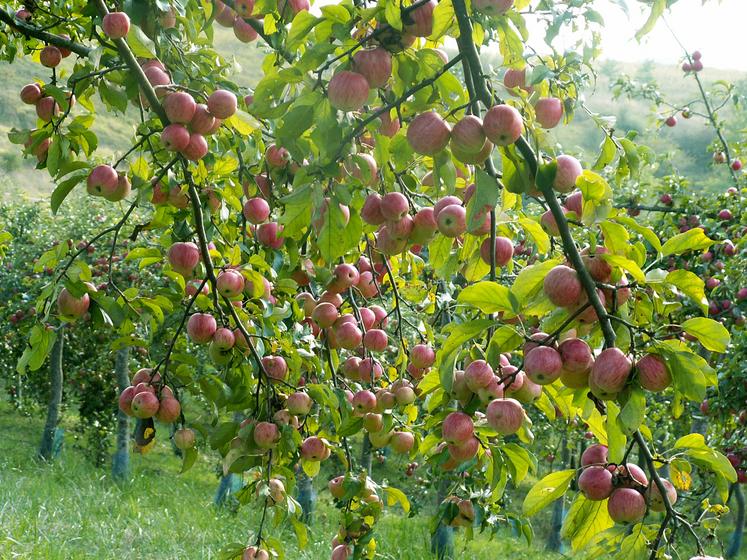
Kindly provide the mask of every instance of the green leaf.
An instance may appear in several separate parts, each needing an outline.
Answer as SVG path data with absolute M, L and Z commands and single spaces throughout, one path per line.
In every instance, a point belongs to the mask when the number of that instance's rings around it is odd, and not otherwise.
M 575 476 L 576 471 L 572 469 L 560 471 L 551 473 L 540 480 L 531 488 L 524 500 L 522 508 L 524 516 L 533 516 L 551 503 L 565 494 L 569 487 L 571 482 Z
M 582 192 L 584 201 L 591 201 L 599 203 L 612 198 L 612 191 L 606 180 L 601 176 L 589 170 L 584 170 L 577 180 L 576 184 Z
M 400 490 L 396 488 L 386 486 L 388 487 L 383 487 L 384 493 L 386 497 L 388 506 L 392 506 L 398 504 L 401 506 L 405 513 L 410 513 L 410 503 L 406 495 Z
M 600 227 L 604 235 L 605 246 L 614 253 L 620 255 L 625 255 L 630 245 L 629 243 L 630 237 L 625 227 L 607 220 L 601 223 Z
M 88 174 L 88 170 L 77 172 L 71 175 L 57 185 L 51 196 L 51 208 L 53 213 L 56 213 L 65 199 L 73 189 L 77 185 L 86 178 Z
M 540 254 L 545 254 L 551 249 L 551 243 L 549 235 L 544 230 L 538 222 L 527 217 L 523 217 L 518 220 L 519 225 L 523 228 L 527 235 L 531 238 Z
M 614 525 L 608 513 L 606 500 L 596 501 L 589 500 L 580 492 L 575 498 L 563 522 L 561 536 L 571 542 L 571 546 L 574 551 L 581 549 L 593 538 Z
M 645 275 L 639 266 L 632 260 L 622 256 L 608 253 L 606 253 L 601 255 L 603 260 L 613 266 L 619 267 L 629 272 L 636 281 L 640 283 L 645 283 Z
M 721 353 L 725 352 L 730 342 L 730 335 L 727 329 L 720 323 L 712 319 L 703 317 L 696 317 L 687 320 L 680 325 L 684 331 L 693 336 L 695 336 L 706 349 L 716 352 Z
M 645 395 L 642 389 L 637 388 L 632 390 L 617 418 L 618 425 L 625 435 L 630 436 L 637 430 L 644 420 L 646 408 L 646 400 Z
M 541 289 L 545 277 L 550 270 L 561 262 L 560 259 L 553 259 L 525 267 L 519 274 L 511 287 L 511 291 L 519 304 L 523 305 Z
M 607 418 L 605 424 L 607 435 L 607 445 L 609 449 L 609 462 L 619 462 L 623 458 L 627 441 L 626 437 L 619 425 L 617 419 L 620 413 L 620 409 L 615 402 L 611 401 L 607 403 Z
M 457 299 L 459 303 L 469 305 L 478 309 L 484 313 L 507 312 L 511 312 L 516 310 L 516 302 L 509 288 L 495 282 L 487 281 L 483 281 L 466 287 L 460 293 Z
M 139 26 L 132 24 L 126 37 L 126 41 L 135 56 L 141 58 L 151 59 L 156 58 L 154 42 L 148 37 L 144 33 Z
M 638 41 L 653 30 L 657 21 L 662 15 L 667 6 L 667 0 L 654 0 L 649 16 L 641 29 L 636 32 L 635 36 Z
M 194 447 L 182 451 L 183 459 L 182 466 L 180 470 L 180 474 L 183 474 L 192 468 L 197 458 L 198 454 L 197 449 Z
M 320 461 L 310 461 L 302 460 L 301 464 L 303 470 L 305 474 L 311 478 L 313 478 L 319 473 L 320 469 Z
M 469 232 L 481 226 L 485 216 L 485 211 L 495 207 L 497 203 L 500 192 L 496 180 L 481 169 L 476 172 L 476 183 L 475 192 L 467 205 L 467 226 Z
M 322 20 L 314 16 L 306 10 L 303 10 L 298 12 L 294 18 L 286 39 L 285 46 L 289 52 L 294 52 L 301 46 L 311 30 Z
M 496 353 L 496 359 L 498 354 L 505 352 L 510 352 L 516 349 L 522 344 L 523 340 L 522 336 L 511 326 L 507 325 L 503 325 L 496 330 L 490 340 L 488 348 L 488 354 Z
M 449 336 L 442 345 L 439 351 L 440 356 L 446 356 L 461 348 L 464 343 L 480 335 L 493 325 L 496 322 L 488 318 L 474 320 L 466 323 L 458 324 L 447 327 L 449 330 Z
M 531 454 L 527 450 L 515 443 L 507 443 L 501 449 L 507 460 L 514 483 L 517 487 L 525 478 L 530 470 L 535 471 L 537 465 Z
M 708 311 L 708 301 L 705 292 L 705 284 L 702 279 L 691 271 L 679 269 L 668 273 L 664 281 L 674 286 L 691 299 L 699 306 L 704 313 Z
M 606 136 L 601 146 L 599 156 L 591 168 L 595 171 L 601 171 L 608 165 L 613 162 L 617 153 L 617 147 L 614 141 L 608 136 Z
M 737 476 L 735 469 L 724 455 L 708 447 L 702 434 L 689 434 L 678 439 L 674 446 L 674 449 L 684 449 L 686 454 L 692 462 L 700 467 L 708 470 L 724 478 L 731 483 L 736 482 Z
M 707 387 L 716 383 L 715 371 L 710 366 L 702 357 L 694 353 L 684 342 L 676 340 L 667 340 L 659 343 L 655 346 L 658 352 L 665 361 L 672 376 L 674 388 L 688 399 L 698 402 L 702 401 L 705 397 Z
M 695 228 L 674 236 L 665 242 L 662 248 L 662 252 L 665 257 L 673 254 L 683 254 L 689 251 L 697 251 L 707 249 L 715 242 L 705 234 L 702 228 Z
M 662 247 L 661 242 L 652 228 L 640 224 L 632 218 L 625 216 L 615 216 L 614 221 L 621 223 L 627 228 L 636 232 L 642 236 L 654 249 L 658 253 L 662 253 Z
M 386 0 L 385 9 L 385 18 L 388 24 L 393 28 L 399 31 L 401 31 L 403 27 L 399 2 L 395 0 Z

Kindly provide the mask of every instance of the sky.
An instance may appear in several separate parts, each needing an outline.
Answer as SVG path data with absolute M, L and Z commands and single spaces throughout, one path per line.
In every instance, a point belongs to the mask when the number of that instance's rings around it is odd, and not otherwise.
M 701 50 L 704 64 L 716 68 L 747 71 L 747 0 L 709 0 L 703 5 L 702 0 L 679 0 L 665 15 L 666 21 L 689 50 Z M 683 52 L 667 28 L 660 20 L 652 33 L 642 39 L 640 45 L 635 39 L 634 34 L 645 22 L 648 13 L 640 9 L 644 5 L 632 0 L 628 0 L 630 21 L 621 9 L 609 0 L 599 0 L 596 7 L 605 19 L 606 27 L 603 45 L 603 58 L 627 62 L 637 62 L 652 60 L 659 63 L 677 65 Z

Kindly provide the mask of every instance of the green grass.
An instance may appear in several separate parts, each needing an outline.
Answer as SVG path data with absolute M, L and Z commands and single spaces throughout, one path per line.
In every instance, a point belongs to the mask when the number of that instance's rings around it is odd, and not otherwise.
M 183 476 L 178 475 L 180 463 L 162 437 L 153 452 L 146 456 L 132 455 L 133 476 L 130 483 L 117 487 L 105 469 L 94 469 L 67 440 L 59 458 L 53 464 L 42 464 L 34 458 L 42 423 L 40 418 L 18 417 L 5 403 L 0 403 L 0 558 L 67 560 L 83 558 L 108 559 L 215 559 L 222 546 L 232 542 L 243 542 L 258 525 L 258 514 L 251 504 L 240 509 L 237 514 L 214 508 L 211 502 L 218 483 L 210 460 L 203 454 L 193 469 Z M 422 560 L 429 558 L 429 518 L 424 515 L 403 521 L 401 509 L 389 509 L 377 528 L 378 551 L 383 559 Z M 338 518 L 326 494 L 322 491 L 307 550 L 298 551 L 293 533 L 285 523 L 269 531 L 286 544 L 288 559 L 315 560 L 328 557 Z M 459 557 L 479 560 L 495 559 L 496 552 L 516 560 L 554 557 L 527 547 L 524 542 L 502 535 L 492 543 L 482 536 L 465 546 L 463 539 L 457 538 Z M 66 418 L 62 425 L 71 428 L 71 419 Z

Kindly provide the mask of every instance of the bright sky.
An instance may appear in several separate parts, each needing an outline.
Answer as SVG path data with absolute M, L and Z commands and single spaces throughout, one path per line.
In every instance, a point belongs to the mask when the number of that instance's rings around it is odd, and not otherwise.
M 744 28 L 747 23 L 747 0 L 708 0 L 704 6 L 702 0 L 680 0 L 664 15 L 668 23 L 689 50 L 701 50 L 705 67 L 747 71 L 747 57 L 744 52 L 747 47 L 747 35 Z M 626 0 L 629 7 L 630 19 L 611 0 L 598 0 L 597 9 L 603 14 L 606 25 L 604 40 L 604 58 L 628 62 L 651 60 L 665 64 L 676 65 L 682 54 L 681 49 L 661 20 L 657 24 L 656 28 L 638 44 L 634 36 L 646 20 L 647 14 L 639 8 L 643 5 L 633 0 Z

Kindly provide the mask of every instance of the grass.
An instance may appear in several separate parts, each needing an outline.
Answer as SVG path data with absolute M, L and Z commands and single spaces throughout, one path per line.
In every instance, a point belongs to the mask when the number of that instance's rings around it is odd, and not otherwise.
M 230 508 L 217 509 L 211 504 L 218 482 L 210 455 L 202 453 L 193 469 L 179 476 L 180 460 L 172 453 L 162 434 L 153 452 L 145 456 L 131 455 L 132 477 L 129 483 L 119 486 L 112 481 L 107 468 L 95 469 L 67 439 L 60 456 L 51 465 L 36 461 L 35 454 L 42 427 L 41 417 L 20 417 L 5 403 L 0 400 L 0 559 L 69 560 L 92 558 L 99 560 L 129 558 L 162 560 L 175 558 L 208 560 L 220 557 L 220 549 L 229 543 L 244 542 L 258 525 L 260 511 L 252 503 L 233 513 Z M 433 557 L 430 553 L 429 517 L 424 513 L 404 521 L 402 511 L 396 507 L 388 509 L 376 529 L 377 557 L 386 560 L 425 560 Z M 466 542 L 459 533 L 456 540 L 457 559 L 484 560 L 506 557 L 515 560 L 552 560 L 564 557 L 543 550 L 547 520 L 540 516 L 534 520 L 536 535 L 533 547 L 503 531 L 492 541 L 485 535 L 477 535 L 474 541 Z M 286 549 L 286 558 L 296 560 L 317 560 L 329 557 L 331 539 L 335 534 L 339 517 L 326 492 L 319 492 L 317 511 L 309 532 L 309 544 L 305 550 L 298 550 L 295 537 L 287 522 L 269 529 L 269 534 L 283 542 Z M 721 539 L 728 539 L 730 528 L 726 522 L 719 532 Z M 74 418 L 66 416 L 62 424 L 70 434 Z M 327 479 L 321 474 L 315 482 L 317 490 Z M 747 559 L 744 551 L 737 559 Z
M 211 502 L 218 483 L 211 462 L 203 454 L 193 469 L 183 476 L 178 475 L 180 462 L 163 441 L 147 456 L 132 455 L 132 482 L 118 487 L 105 469 L 94 469 L 67 440 L 59 458 L 53 464 L 42 464 L 34 458 L 42 423 L 40 418 L 16 416 L 7 404 L 0 402 L 0 558 L 67 560 L 94 558 L 98 560 L 127 558 L 150 559 L 218 559 L 221 547 L 231 542 L 243 542 L 258 525 L 258 513 L 251 504 L 234 513 L 214 508 Z M 388 510 L 377 528 L 378 551 L 383 559 L 418 560 L 429 558 L 429 519 L 425 514 L 403 522 L 401 509 Z M 316 560 L 329 557 L 331 538 L 335 535 L 338 516 L 325 492 L 320 492 L 317 514 L 311 528 L 309 545 L 303 552 L 296 548 L 296 538 L 285 523 L 270 531 L 287 546 L 286 558 L 297 560 Z M 483 535 L 467 545 L 457 537 L 458 557 L 480 560 L 495 559 L 496 550 L 515 560 L 554 557 L 509 536 L 502 536 L 491 545 Z M 66 418 L 62 425 L 69 428 L 71 419 Z

